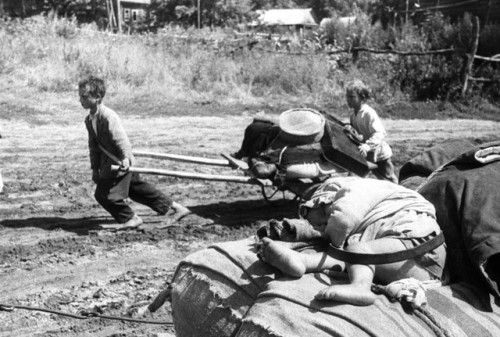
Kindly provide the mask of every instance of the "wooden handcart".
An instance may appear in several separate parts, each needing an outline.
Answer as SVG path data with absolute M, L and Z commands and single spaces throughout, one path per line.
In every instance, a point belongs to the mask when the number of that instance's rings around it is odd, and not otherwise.
M 268 202 L 279 192 L 290 192 L 294 194 L 296 198 L 306 199 L 315 186 L 331 176 L 350 174 L 345 170 L 341 172 L 335 171 L 311 178 L 283 179 L 264 179 L 255 177 L 249 167 L 247 162 L 232 157 L 226 154 L 221 154 L 222 158 L 210 158 L 144 151 L 135 150 L 133 153 L 135 157 L 162 160 L 176 161 L 190 163 L 197 165 L 215 166 L 233 169 L 237 173 L 233 175 L 219 174 L 210 174 L 142 167 L 130 167 L 129 172 L 135 173 L 157 175 L 197 180 L 226 182 L 253 185 L 260 187 L 263 198 Z M 120 167 L 117 165 L 112 165 L 112 170 L 117 171 Z M 372 169 L 377 166 L 370 163 Z

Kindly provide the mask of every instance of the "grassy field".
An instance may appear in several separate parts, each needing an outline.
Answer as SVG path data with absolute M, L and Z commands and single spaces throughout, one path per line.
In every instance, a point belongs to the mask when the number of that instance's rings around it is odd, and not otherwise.
M 219 32 L 167 29 L 155 35 L 112 35 L 99 31 L 92 25 L 79 26 L 72 20 L 37 17 L 20 23 L 12 21 L 0 23 L 0 87 L 3 96 L 17 94 L 20 101 L 12 106 L 3 99 L 0 113 L 7 119 L 10 112 L 31 115 L 29 108 L 23 108 L 24 96 L 42 102 L 34 108 L 43 111 L 53 101 L 76 99 L 78 79 L 91 74 L 103 77 L 108 85 L 107 101 L 120 110 L 144 111 L 149 114 L 168 115 L 229 115 L 261 110 L 270 113 L 278 113 L 290 108 L 307 107 L 327 111 L 345 118 L 349 112 L 345 103 L 344 88 L 346 81 L 358 78 L 369 84 L 374 94 L 372 104 L 383 118 L 404 119 L 417 119 L 476 118 L 497 120 L 500 113 L 498 102 L 491 102 L 476 95 L 460 101 L 439 100 L 413 101 L 392 82 L 390 62 L 383 58 L 367 58 L 355 65 L 330 57 L 324 53 L 311 53 L 314 48 L 300 41 L 292 41 L 291 47 L 308 53 L 304 55 L 270 52 L 276 46 L 268 41 L 259 42 L 258 48 L 249 49 L 248 40 Z

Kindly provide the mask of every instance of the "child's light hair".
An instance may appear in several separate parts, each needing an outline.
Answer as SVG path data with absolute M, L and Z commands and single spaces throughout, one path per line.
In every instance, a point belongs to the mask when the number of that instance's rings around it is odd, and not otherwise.
M 370 94 L 371 92 L 368 86 L 367 86 L 360 80 L 357 79 L 350 82 L 346 85 L 346 93 L 355 93 L 359 96 L 362 101 L 368 100 L 370 98 Z

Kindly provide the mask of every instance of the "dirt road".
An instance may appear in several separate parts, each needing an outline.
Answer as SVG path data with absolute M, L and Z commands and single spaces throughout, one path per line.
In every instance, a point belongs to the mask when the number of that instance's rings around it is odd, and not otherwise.
M 158 230 L 153 227 L 166 224 L 168 217 L 155 215 L 153 211 L 138 205 L 133 205 L 145 222 L 143 231 L 115 232 L 102 231 L 100 224 L 112 223 L 112 218 L 94 201 L 87 149 L 87 135 L 83 123 L 84 113 L 69 113 L 26 118 L 0 118 L 3 133 L 0 142 L 0 167 L 6 185 L 0 197 L 0 303 L 42 307 L 77 314 L 83 311 L 94 311 L 106 315 L 162 321 L 171 320 L 169 304 L 165 304 L 158 312 L 143 314 L 143 310 L 170 281 L 176 265 L 183 257 L 214 242 L 236 239 L 254 235 L 257 221 L 296 215 L 293 202 L 278 201 L 272 204 L 263 201 L 259 189 L 254 186 L 231 183 L 210 182 L 153 176 L 144 176 L 178 201 L 192 209 L 194 214 L 181 221 L 180 227 Z M 232 152 L 239 147 L 245 126 L 253 119 L 251 114 L 228 117 L 146 117 L 135 115 L 123 115 L 124 125 L 136 150 L 143 149 L 151 151 L 220 158 L 219 153 Z M 25 310 L 0 311 L 0 336 L 171 336 L 176 332 L 168 326 L 94 318 L 83 320 Z M 478 142 L 496 139 L 500 126 L 499 122 L 462 120 L 430 121 L 386 120 L 386 124 L 398 166 L 422 150 L 448 138 L 469 138 Z M 139 160 L 140 166 L 209 173 L 238 174 L 232 170 L 213 167 L 198 167 L 184 163 Z

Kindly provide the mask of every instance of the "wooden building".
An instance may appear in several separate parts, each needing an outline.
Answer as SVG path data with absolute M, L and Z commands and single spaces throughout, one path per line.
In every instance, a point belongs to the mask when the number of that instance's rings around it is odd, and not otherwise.
M 141 23 L 145 21 L 148 15 L 148 8 L 151 4 L 151 0 L 121 0 L 122 19 L 125 24 L 137 24 Z
M 311 7 L 307 9 L 274 9 L 257 11 L 258 17 L 255 21 L 250 24 L 251 27 L 286 28 L 284 29 L 290 30 L 299 35 L 303 35 L 305 31 L 318 27 L 318 23 L 313 13 Z
M 144 24 L 149 17 L 149 7 L 153 0 L 106 0 L 106 4 L 108 13 L 108 19 L 110 29 L 121 31 L 126 30 L 132 30 Z

